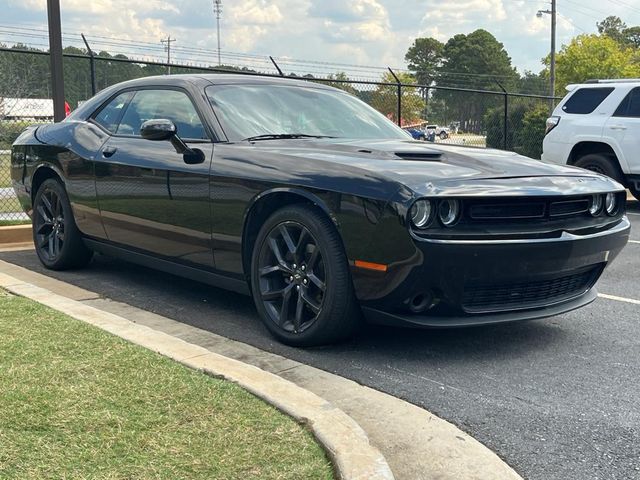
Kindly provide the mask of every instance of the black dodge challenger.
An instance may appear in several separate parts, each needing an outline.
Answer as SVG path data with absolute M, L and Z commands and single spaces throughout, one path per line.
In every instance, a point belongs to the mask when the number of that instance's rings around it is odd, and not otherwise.
M 315 83 L 259 76 L 214 74 L 153 77 L 117 84 L 94 96 L 61 123 L 29 127 L 13 144 L 11 164 L 13 185 L 24 210 L 32 216 L 36 253 L 47 269 L 77 268 L 89 263 L 93 252 L 102 252 L 190 278 L 252 295 L 263 323 L 281 341 L 295 346 L 335 342 L 354 332 L 362 318 L 378 323 L 436 327 L 463 326 L 549 317 L 586 305 L 596 298 L 595 282 L 628 241 L 630 225 L 625 215 L 625 193 L 621 185 L 606 177 L 577 168 L 554 166 L 502 151 L 435 145 L 415 141 L 385 117 L 346 92 Z

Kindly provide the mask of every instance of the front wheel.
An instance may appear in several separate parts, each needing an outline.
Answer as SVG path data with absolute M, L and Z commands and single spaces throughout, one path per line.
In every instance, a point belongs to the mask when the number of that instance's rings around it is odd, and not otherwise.
M 621 183 L 624 183 L 623 174 L 618 164 L 616 159 L 608 155 L 595 153 L 597 154 L 588 154 L 580 158 L 575 162 L 575 166 L 589 170 L 601 174 L 605 175 Z
M 360 322 L 360 312 L 355 298 L 348 264 L 338 232 L 327 217 L 310 206 L 294 205 L 276 211 L 262 226 L 255 244 L 252 261 L 251 274 L 252 293 L 260 317 L 270 332 L 283 343 L 295 346 L 307 346 L 325 344 L 342 340 L 353 334 Z
M 92 253 L 84 244 L 79 231 L 75 223 L 67 194 L 60 182 L 55 179 L 47 179 L 41 185 L 35 195 L 33 213 L 33 238 L 36 252 L 42 264 L 47 268 L 55 270 L 63 270 L 85 266 L 91 259 Z

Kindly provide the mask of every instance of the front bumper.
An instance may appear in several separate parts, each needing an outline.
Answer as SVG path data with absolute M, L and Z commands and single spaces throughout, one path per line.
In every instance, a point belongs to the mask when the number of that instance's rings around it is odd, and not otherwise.
M 412 259 L 401 265 L 391 266 L 384 282 L 383 295 L 375 297 L 373 288 L 361 299 L 362 311 L 369 322 L 380 324 L 438 327 L 456 327 L 536 319 L 560 314 L 583 306 L 595 300 L 597 295 L 594 285 L 607 265 L 613 261 L 628 241 L 631 223 L 624 216 L 618 224 L 607 230 L 587 235 L 575 235 L 565 231 L 560 238 L 546 239 L 494 240 L 435 240 L 415 239 L 416 251 Z M 430 299 L 412 304 L 412 299 Z

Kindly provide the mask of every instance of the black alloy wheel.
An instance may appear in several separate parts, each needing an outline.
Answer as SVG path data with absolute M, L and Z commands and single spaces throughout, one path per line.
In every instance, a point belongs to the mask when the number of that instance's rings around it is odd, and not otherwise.
M 84 266 L 91 260 L 92 253 L 84 244 L 74 220 L 66 191 L 56 179 L 46 179 L 39 188 L 34 199 L 33 218 L 33 239 L 37 254 L 42 264 L 49 269 L 60 270 Z
M 60 255 L 65 240 L 64 236 L 65 232 L 65 218 L 61 199 L 58 193 L 51 189 L 45 189 L 40 196 L 38 204 L 36 206 L 34 222 L 35 234 L 35 244 L 39 251 L 41 256 L 49 262 L 54 262 Z
M 262 246 L 259 258 L 260 293 L 270 319 L 287 332 L 300 333 L 310 327 L 317 319 L 322 310 L 326 287 L 325 281 L 326 273 L 322 255 L 315 239 L 305 226 L 289 220 L 278 225 L 270 232 Z
M 350 336 L 359 324 L 360 314 L 355 298 L 349 268 L 339 235 L 329 219 L 314 207 L 303 205 L 293 205 L 277 211 L 264 223 L 256 241 L 252 259 L 251 280 L 252 292 L 257 309 L 264 324 L 274 336 L 284 343 L 297 346 L 308 346 L 334 342 Z

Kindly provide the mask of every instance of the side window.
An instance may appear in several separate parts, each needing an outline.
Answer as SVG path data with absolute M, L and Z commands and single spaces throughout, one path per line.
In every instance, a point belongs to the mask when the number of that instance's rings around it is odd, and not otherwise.
M 580 88 L 566 101 L 562 108 L 565 113 L 574 114 L 590 114 L 595 110 L 614 89 L 615 88 Z
M 100 110 L 93 118 L 94 121 L 112 133 L 116 133 L 117 127 L 125 107 L 133 94 L 132 92 L 125 92 L 119 95 L 118 95 Z
M 178 136 L 187 139 L 208 139 L 201 121 L 194 106 L 189 98 L 184 92 L 173 90 L 138 90 L 131 101 L 117 129 L 117 134 L 138 136 L 142 123 L 151 119 L 169 119 L 176 125 Z
M 636 87 L 629 92 L 625 98 L 621 103 L 614 114 L 614 116 L 621 117 L 629 117 L 640 118 L 640 87 Z

